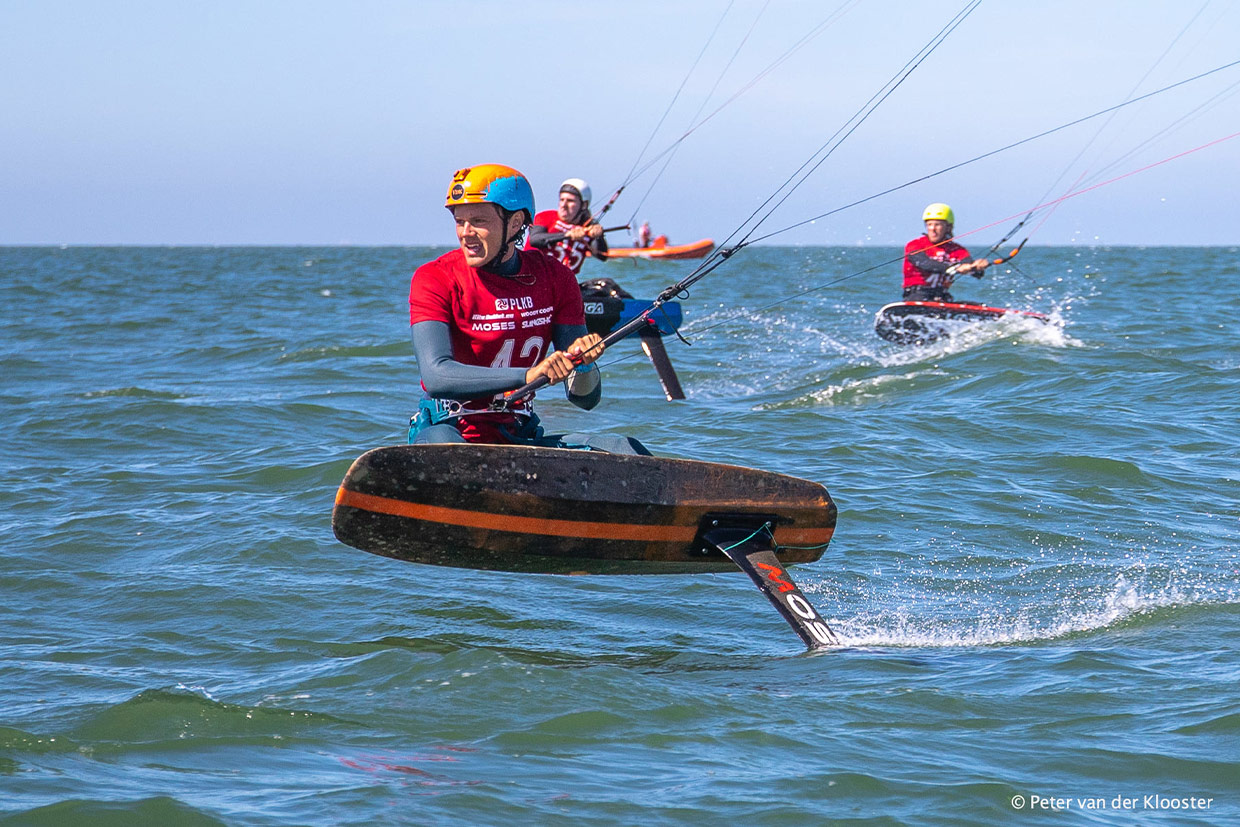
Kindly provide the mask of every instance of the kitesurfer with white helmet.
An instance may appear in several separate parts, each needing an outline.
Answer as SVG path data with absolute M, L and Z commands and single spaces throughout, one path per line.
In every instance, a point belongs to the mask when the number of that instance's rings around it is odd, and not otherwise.
M 507 393 L 543 376 L 552 384 L 565 382 L 567 399 L 580 408 L 591 410 L 601 398 L 601 383 L 596 361 L 604 349 L 599 335 L 587 333 L 581 292 L 571 271 L 542 252 L 520 250 L 520 243 L 535 212 L 532 187 L 520 172 L 505 165 L 485 164 L 458 170 L 449 185 L 445 204 L 454 217 L 459 248 L 419 267 L 412 277 L 409 296 L 412 337 L 424 395 L 410 424 L 410 443 L 464 442 L 598 448 L 615 453 L 649 453 L 635 440 L 619 437 L 575 435 L 545 436 L 528 398 L 507 406 L 492 404 Z
M 953 302 L 953 298 L 948 291 L 957 276 L 965 273 L 980 279 L 991 262 L 986 258 L 972 259 L 967 249 L 952 240 L 955 217 L 951 207 L 943 203 L 935 203 L 927 206 L 922 215 L 926 233 L 906 244 L 903 268 L 903 299 L 907 301 L 930 301 Z
M 589 207 L 591 199 L 591 189 L 585 181 L 579 178 L 569 178 L 561 184 L 557 209 L 540 212 L 534 218 L 527 246 L 543 250 L 571 269 L 574 275 L 579 274 L 587 253 L 602 261 L 607 258 L 608 246 L 601 226 L 593 220 Z M 551 240 L 556 236 L 563 236 L 558 240 Z

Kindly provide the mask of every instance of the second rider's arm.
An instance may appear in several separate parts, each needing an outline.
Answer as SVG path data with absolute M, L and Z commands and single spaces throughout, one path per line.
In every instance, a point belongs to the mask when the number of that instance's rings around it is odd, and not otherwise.
M 592 223 L 586 227 L 586 232 L 589 238 L 589 248 L 592 256 L 601 261 L 608 258 L 609 247 L 601 225 L 597 223 Z
M 548 248 L 551 244 L 547 237 L 551 235 L 550 230 L 539 224 L 530 225 L 527 241 L 528 246 L 544 250 Z

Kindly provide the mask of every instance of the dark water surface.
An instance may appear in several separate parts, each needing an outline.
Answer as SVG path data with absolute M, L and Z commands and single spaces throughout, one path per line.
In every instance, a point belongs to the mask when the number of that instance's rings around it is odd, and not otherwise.
M 840 507 L 838 533 L 822 560 L 795 573 L 848 648 L 810 656 L 743 575 L 572 578 L 457 571 L 390 561 L 337 544 L 328 523 L 336 485 L 363 450 L 401 441 L 418 379 L 407 332 L 407 275 L 434 250 L 349 248 L 0 248 L 3 553 L 0 566 L 0 824 L 751 824 L 1236 823 L 1240 816 L 1240 360 L 1234 248 L 1026 248 L 1016 271 L 961 285 L 958 296 L 1053 313 L 1055 325 L 1007 321 L 921 349 L 892 346 L 872 334 L 873 313 L 899 291 L 895 266 L 764 307 L 892 257 L 895 251 L 864 248 L 751 248 L 701 283 L 684 305 L 692 347 L 668 343 L 689 399 L 669 404 L 633 342 L 604 357 L 605 403 L 587 414 L 548 395 L 540 413 L 556 429 L 633 434 L 661 454 L 760 467 L 824 482 Z M 650 295 L 687 272 L 693 263 L 589 262 L 583 276 L 611 275 L 637 295 Z

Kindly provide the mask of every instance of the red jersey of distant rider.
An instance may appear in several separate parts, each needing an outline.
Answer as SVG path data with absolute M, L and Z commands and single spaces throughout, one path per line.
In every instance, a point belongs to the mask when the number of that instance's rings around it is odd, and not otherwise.
M 590 240 L 588 236 L 578 242 L 565 238 L 547 247 L 545 252 L 569 268 L 574 275 L 579 274 L 590 246 Z M 533 223 L 544 228 L 550 233 L 564 233 L 577 225 L 559 220 L 558 210 L 547 210 L 536 214 Z
M 917 268 L 911 259 L 916 253 L 922 253 L 929 258 L 952 265 L 970 261 L 971 257 L 967 249 L 949 239 L 936 245 L 931 243 L 925 234 L 906 244 L 903 268 L 903 289 L 924 285 L 932 287 L 949 288 L 954 280 L 954 276 L 943 273 L 927 273 Z
M 521 267 L 516 276 L 500 276 L 466 266 L 463 252 L 458 248 L 418 268 L 412 277 L 409 297 L 411 326 L 424 321 L 445 322 L 449 327 L 453 358 L 462 364 L 501 368 L 529 368 L 539 363 L 550 350 L 553 325 L 585 325 L 585 313 L 580 289 L 571 271 L 539 251 L 520 251 Z M 496 428 L 513 423 L 515 416 L 487 414 L 459 419 L 460 432 L 469 442 L 494 438 Z M 492 399 L 486 397 L 465 403 L 468 408 L 485 408 Z

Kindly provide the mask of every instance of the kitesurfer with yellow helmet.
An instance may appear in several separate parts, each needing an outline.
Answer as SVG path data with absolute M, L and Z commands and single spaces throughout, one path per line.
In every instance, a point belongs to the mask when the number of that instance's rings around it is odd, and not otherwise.
M 906 244 L 903 268 L 903 298 L 907 301 L 930 301 L 953 302 L 953 298 L 948 291 L 957 276 L 965 273 L 980 279 L 991 262 L 986 258 L 972 259 L 967 249 L 951 240 L 955 218 L 952 208 L 945 203 L 932 203 L 922 212 L 926 233 Z
M 545 436 L 528 399 L 500 408 L 491 402 L 542 376 L 552 384 L 565 381 L 567 400 L 584 409 L 594 408 L 602 395 L 597 360 L 603 350 L 600 336 L 587 332 L 580 289 L 570 269 L 539 251 L 519 249 L 535 212 L 533 192 L 528 180 L 516 169 L 496 163 L 458 169 L 449 185 L 445 202 L 455 221 L 458 248 L 419 267 L 412 277 L 409 296 L 412 337 L 424 396 L 410 425 L 410 443 L 467 442 L 592 447 L 617 453 L 648 453 L 637 441 L 621 437 Z
M 587 253 L 600 260 L 607 259 L 608 246 L 601 225 L 594 221 L 589 206 L 592 195 L 590 186 L 581 178 L 569 178 L 561 184 L 557 209 L 540 212 L 534 217 L 527 246 L 543 250 L 572 270 L 574 275 L 579 274 Z

